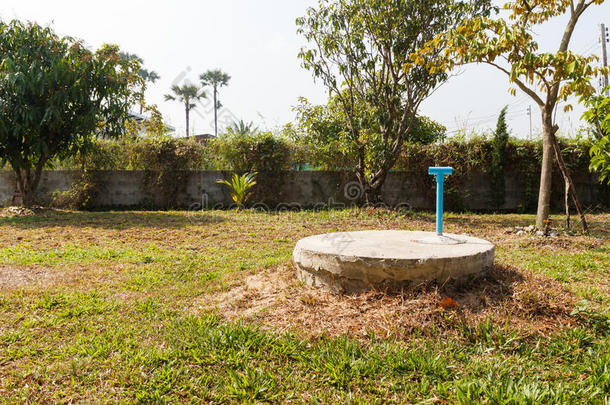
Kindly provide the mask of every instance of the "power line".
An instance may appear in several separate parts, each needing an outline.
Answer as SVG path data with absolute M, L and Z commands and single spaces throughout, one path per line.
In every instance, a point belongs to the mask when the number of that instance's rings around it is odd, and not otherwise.
M 475 122 L 492 120 L 496 120 L 499 115 L 499 110 L 498 112 L 480 116 L 467 116 L 461 120 Z M 515 110 L 509 107 L 507 111 L 507 115 L 524 114 L 526 111 L 526 109 L 519 109 Z M 442 124 L 449 124 L 454 122 L 459 119 L 456 116 L 453 120 L 449 121 L 441 121 Z
M 597 42 L 593 42 L 588 46 L 585 48 L 584 48 L 577 53 L 580 55 L 585 55 L 589 53 L 591 51 L 597 46 Z

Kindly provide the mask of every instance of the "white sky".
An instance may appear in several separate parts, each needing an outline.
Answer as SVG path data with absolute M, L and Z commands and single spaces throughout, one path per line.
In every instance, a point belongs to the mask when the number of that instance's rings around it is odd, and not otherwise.
M 147 95 L 148 103 L 157 104 L 167 121 L 176 127 L 179 133 L 184 133 L 184 111 L 179 103 L 164 101 L 163 96 L 177 80 L 198 81 L 199 74 L 209 69 L 220 68 L 232 76 L 229 86 L 221 90 L 220 98 L 225 108 L 221 115 L 220 120 L 242 119 L 255 122 L 258 127 L 272 129 L 295 119 L 292 109 L 300 95 L 315 103 L 323 103 L 328 98 L 324 88 L 314 83 L 310 73 L 301 68 L 297 55 L 304 41 L 296 34 L 295 18 L 305 14 L 307 7 L 315 5 L 318 0 L 227 0 L 223 1 L 201 0 L 181 0 L 169 2 L 156 2 L 137 0 L 108 0 L 101 2 L 66 0 L 0 0 L 0 18 L 7 20 L 15 18 L 53 25 L 57 33 L 83 39 L 89 47 L 96 48 L 105 43 L 116 43 L 125 51 L 137 54 L 145 60 L 145 67 L 160 73 L 161 79 L 149 88 Z M 532 104 L 534 135 L 540 131 L 538 108 L 521 92 L 515 97 L 509 96 L 507 77 L 490 67 L 473 65 L 463 68 L 462 74 L 452 79 L 431 96 L 422 107 L 421 112 L 442 123 L 451 131 L 467 128 L 485 129 L 494 127 L 498 112 L 504 105 L 509 104 L 509 124 L 514 136 L 529 137 L 529 120 L 525 110 Z M 572 51 L 599 54 L 599 23 L 610 24 L 610 4 L 606 3 L 589 9 L 578 25 L 572 41 Z M 213 115 L 210 102 L 192 113 L 191 127 L 194 133 L 213 133 Z M 537 33 L 541 46 L 557 48 L 565 21 L 558 20 L 541 27 Z M 557 113 L 562 133 L 572 133 L 581 126 L 579 119 L 583 109 L 577 107 L 572 114 Z

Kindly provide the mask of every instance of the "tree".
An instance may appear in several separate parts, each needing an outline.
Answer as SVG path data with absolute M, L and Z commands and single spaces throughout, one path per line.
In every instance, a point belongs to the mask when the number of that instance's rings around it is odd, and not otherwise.
M 127 116 L 128 103 L 134 88 L 140 86 L 140 79 L 137 75 L 138 63 L 120 59 L 117 46 L 105 45 L 94 53 L 90 51 L 80 42 L 67 37 L 61 38 L 48 27 L 13 21 L 9 23 L 0 22 L 0 161 L 9 163 L 17 178 L 17 187 L 25 205 L 32 205 L 42 172 L 55 158 L 64 159 L 87 149 L 97 136 L 118 136 L 124 131 L 123 124 Z
M 191 110 L 197 107 L 194 102 L 206 97 L 206 95 L 197 85 L 185 84 L 183 86 L 173 85 L 171 89 L 174 94 L 165 94 L 165 101 L 178 101 L 183 104 L 184 104 L 186 117 L 186 137 L 190 136 L 189 127 L 190 120 L 189 118 Z
M 605 181 L 610 185 L 610 97 L 601 94 L 581 99 L 588 108 L 583 117 L 590 125 L 590 131 L 593 136 L 593 144 L 590 151 L 591 159 L 590 169 L 600 173 L 599 179 L 601 183 Z
M 595 91 L 590 80 L 599 71 L 591 65 L 597 58 L 577 55 L 569 50 L 570 41 L 577 23 L 586 10 L 594 4 L 602 4 L 602 0 L 546 0 L 520 0 L 504 5 L 508 18 L 491 18 L 487 16 L 478 16 L 464 21 L 462 25 L 433 40 L 423 53 L 427 55 L 436 53 L 436 47 L 443 47 L 445 58 L 436 58 L 437 65 L 431 66 L 429 61 L 415 58 L 417 62 L 434 69 L 448 69 L 456 64 L 475 63 L 484 63 L 494 67 L 507 75 L 510 82 L 530 97 L 540 107 L 543 133 L 543 155 L 536 225 L 540 229 L 545 228 L 550 212 L 552 163 L 554 155 L 566 183 L 567 189 L 581 217 L 583 228 L 587 230 L 587 224 L 579 203 L 573 183 L 565 165 L 556 136 L 558 129 L 553 116 L 559 102 L 566 101 L 570 95 L 590 95 Z M 542 52 L 532 34 L 538 26 L 556 17 L 567 20 L 557 52 Z M 511 88 L 511 93 L 516 94 L 516 88 Z M 564 109 L 570 109 L 571 105 L 566 105 Z
M 493 193 L 493 202 L 495 207 L 501 208 L 505 201 L 505 172 L 506 150 L 509 137 L 507 124 L 506 121 L 506 114 L 508 106 L 507 106 L 502 109 L 498 118 L 496 130 L 493 135 L 493 146 L 490 167 L 490 177 Z
M 357 169 L 359 149 L 363 147 L 365 151 L 364 162 L 367 167 L 376 168 L 384 159 L 384 150 L 376 147 L 379 142 L 378 134 L 382 133 L 376 122 L 368 119 L 364 108 L 356 108 L 361 113 L 356 119 L 367 128 L 367 132 L 362 134 L 357 143 L 353 141 L 349 127 L 349 121 L 344 113 L 339 98 L 335 96 L 331 96 L 327 105 L 312 105 L 306 99 L 301 98 L 298 105 L 293 108 L 297 115 L 296 124 L 289 133 L 297 145 L 303 145 L 313 159 L 324 169 L 331 170 L 335 169 L 352 170 Z M 426 117 L 417 115 L 409 136 L 409 143 L 425 145 L 444 140 L 446 133 L 446 128 Z
M 217 110 L 222 106 L 218 100 L 218 89 L 221 87 L 226 86 L 231 78 L 228 74 L 224 73 L 220 70 L 209 70 L 199 76 L 203 86 L 211 86 L 213 89 L 214 115 L 215 129 L 215 136 L 218 136 Z
M 488 1 L 465 2 L 446 0 L 320 0 L 318 7 L 308 9 L 307 16 L 297 19 L 298 31 L 309 43 L 299 54 L 304 67 L 312 71 L 314 78 L 320 79 L 336 99 L 348 125 L 345 136 L 357 151 L 356 174 L 369 203 L 376 203 L 388 173 L 394 165 L 404 143 L 411 140 L 419 106 L 437 86 L 448 79 L 447 70 L 433 69 L 411 63 L 409 56 L 422 48 L 438 34 L 458 25 L 465 18 L 488 10 Z M 437 55 L 430 53 L 423 57 L 432 61 Z M 367 158 L 372 148 L 375 159 Z
M 150 71 L 144 68 L 144 60 L 140 57 L 138 55 L 124 52 L 120 52 L 121 58 L 131 61 L 136 61 L 139 63 L 140 67 L 138 74 L 142 79 L 140 93 L 139 92 L 140 100 L 140 114 L 144 113 L 145 105 L 144 98 L 145 100 L 146 83 L 149 82 L 154 84 L 161 77 L 154 71 Z

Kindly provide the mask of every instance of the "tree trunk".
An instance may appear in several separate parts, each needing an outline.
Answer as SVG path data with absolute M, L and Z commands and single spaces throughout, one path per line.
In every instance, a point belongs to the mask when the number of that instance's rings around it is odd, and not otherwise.
M 366 205 L 371 206 L 377 206 L 381 201 L 381 187 L 374 187 L 369 185 L 365 190 L 365 197 Z
M 189 108 L 186 108 L 186 138 L 188 138 L 190 134 L 189 129 Z
M 140 115 L 142 115 L 143 114 L 144 100 L 145 85 L 142 85 L 141 89 L 142 95 L 140 101 Z
M 568 229 L 569 230 L 571 226 L 570 221 L 571 220 L 570 215 L 569 199 L 570 197 L 570 186 L 568 181 L 565 181 L 565 201 L 566 221 L 566 229 Z
M 381 190 L 384 184 L 387 177 L 387 173 L 377 176 L 377 180 L 372 183 L 368 180 L 364 174 L 364 170 L 358 170 L 356 173 L 358 178 L 364 199 L 365 204 L 369 206 L 377 206 L 382 203 L 381 194 Z
M 557 161 L 561 171 L 563 177 L 566 184 L 566 192 L 569 192 L 569 196 L 570 195 L 581 220 L 582 227 L 584 232 L 588 231 L 588 225 L 586 218 L 582 209 L 577 195 L 576 190 L 562 155 L 561 154 L 561 150 L 555 134 L 559 128 L 556 126 L 554 126 L 551 133 L 551 139 L 553 148 L 555 153 L 555 157 Z
M 217 110 L 218 106 L 217 101 L 217 90 L 215 85 L 214 90 L 214 96 L 213 94 L 214 100 L 214 113 L 215 131 L 215 135 L 217 138 L 218 134 L 217 117 Z
M 553 146 L 552 143 L 552 111 L 545 108 L 542 112 L 543 126 L 543 152 L 541 172 L 540 182 L 538 203 L 536 223 L 536 227 L 540 230 L 544 230 L 550 214 L 551 189 L 552 183 Z
M 42 173 L 43 163 L 39 163 L 34 170 L 34 172 L 29 168 L 23 170 L 19 169 L 15 171 L 17 179 L 17 187 L 18 191 L 21 195 L 21 205 L 28 207 L 33 206 L 36 201 L 36 192 L 40 179 Z

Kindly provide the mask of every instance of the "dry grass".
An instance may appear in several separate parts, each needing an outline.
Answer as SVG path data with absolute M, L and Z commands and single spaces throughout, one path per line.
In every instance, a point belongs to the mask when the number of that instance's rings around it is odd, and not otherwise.
M 378 291 L 355 295 L 341 295 L 316 289 L 297 282 L 293 266 L 283 265 L 241 279 L 234 276 L 229 289 L 211 296 L 207 296 L 195 302 L 192 310 L 196 312 L 217 311 L 227 320 L 246 319 L 254 323 L 263 325 L 266 330 L 298 332 L 310 337 L 350 335 L 361 339 L 368 338 L 373 332 L 377 337 L 406 340 L 416 336 L 454 335 L 465 325 L 474 325 L 491 318 L 496 324 L 507 325 L 525 335 L 551 333 L 576 324 L 577 320 L 570 315 L 577 297 L 557 282 L 547 277 L 509 267 L 498 266 L 486 275 L 470 279 L 467 283 L 443 285 L 419 285 L 399 293 L 389 293 Z

